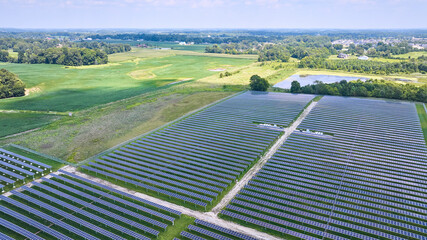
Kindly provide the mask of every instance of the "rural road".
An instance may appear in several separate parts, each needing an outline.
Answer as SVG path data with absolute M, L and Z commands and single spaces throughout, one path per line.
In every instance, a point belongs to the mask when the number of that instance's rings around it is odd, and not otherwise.
M 261 240 L 275 240 L 282 239 L 277 237 L 246 227 L 240 225 L 233 222 L 227 221 L 218 217 L 218 214 L 234 197 L 265 164 L 274 154 L 304 119 L 313 108 L 317 102 L 312 102 L 303 112 L 294 123 L 291 124 L 288 128 L 284 129 L 284 133 L 274 144 L 269 150 L 245 175 L 219 203 L 209 212 L 202 212 L 194 210 L 156 198 L 139 192 L 133 191 L 104 180 L 91 176 L 81 172 L 77 171 L 76 167 L 67 165 L 61 169 L 87 179 L 113 188 L 138 197 L 167 207 L 181 212 L 186 215 L 229 229 Z M 54 172 L 57 174 L 62 174 L 59 172 Z
M 246 227 L 221 219 L 215 214 L 211 212 L 200 212 L 156 198 L 139 192 L 133 191 L 123 187 L 116 185 L 112 183 L 86 174 L 78 171 L 75 167 L 70 166 L 66 166 L 61 169 L 79 176 L 98 183 L 108 186 L 126 193 L 131 194 L 138 197 L 164 206 L 175 210 L 179 211 L 184 214 L 210 223 L 244 234 L 248 235 L 255 238 L 263 240 L 277 240 L 281 239 L 259 231 Z

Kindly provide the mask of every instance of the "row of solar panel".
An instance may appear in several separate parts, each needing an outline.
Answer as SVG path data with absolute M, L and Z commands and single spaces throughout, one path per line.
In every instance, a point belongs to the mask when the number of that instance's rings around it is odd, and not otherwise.
M 14 185 L 16 181 L 25 181 L 26 178 L 31 177 L 39 173 L 43 175 L 45 173 L 51 171 L 51 166 L 48 165 L 35 160 L 12 152 L 4 149 L 0 148 L 0 189 L 4 189 L 4 186 L 10 185 Z
M 414 105 L 379 101 L 332 97 L 323 97 L 298 128 L 331 133 L 335 135 L 326 139 L 304 134 L 293 133 L 284 144 L 248 184 L 232 201 L 222 213 L 222 216 L 245 222 L 263 229 L 269 229 L 275 232 L 299 237 L 303 234 L 310 235 L 301 238 L 328 238 L 337 239 L 346 238 L 369 239 L 379 238 L 390 239 L 424 239 L 427 234 L 427 222 L 425 218 L 427 181 L 426 172 L 427 150 L 424 140 L 420 141 L 422 134 Z
M 137 239 L 150 239 L 157 236 L 161 231 L 165 231 L 168 226 L 174 223 L 175 217 L 179 217 L 181 213 L 168 208 L 111 188 L 64 171 L 60 171 L 61 175 L 51 174 L 51 178 L 42 178 L 43 183 L 33 182 L 31 188 L 24 186 L 12 191 L 12 197 L 0 196 L 0 200 L 4 202 L 0 207 L 3 218 L 0 218 L 3 227 L 18 234 L 31 239 L 43 239 L 23 228 L 30 226 L 53 237 L 60 239 L 73 239 L 75 235 L 89 239 L 104 239 L 105 237 L 113 239 L 125 239 L 129 237 Z M 17 226 L 16 221 L 20 221 L 24 223 Z M 61 205 L 62 209 L 57 207 Z
M 388 155 L 390 156 L 390 151 L 394 151 L 404 158 L 403 161 L 407 158 L 410 159 L 414 156 L 421 155 L 421 156 L 427 154 L 427 151 L 420 149 L 410 149 L 413 151 L 410 151 L 406 148 L 399 147 L 393 146 L 384 145 L 384 143 L 380 144 L 370 143 L 370 147 L 366 147 L 366 142 L 359 142 L 352 140 L 355 149 L 362 152 L 373 153 L 378 152 L 379 154 Z M 314 143 L 327 147 L 340 147 L 344 152 L 348 143 L 343 140 L 338 138 L 333 140 L 333 144 L 329 141 L 322 141 L 315 138 L 309 137 L 306 135 L 295 134 L 287 140 L 287 145 L 294 142 L 298 143 L 302 141 L 309 143 Z M 421 165 L 427 165 L 427 164 L 421 162 L 414 160 Z M 415 161 L 408 161 L 409 163 Z
M 164 198 L 175 198 L 185 205 L 206 207 L 214 201 L 219 195 L 237 179 L 243 175 L 264 152 L 279 137 L 280 132 L 273 130 L 259 128 L 253 121 L 288 124 L 302 111 L 304 107 L 313 97 L 287 94 L 271 93 L 260 95 L 254 92 L 247 92 L 215 105 L 163 129 L 144 137 L 101 157 L 83 168 L 91 174 L 100 175 L 118 181 L 122 184 L 132 184 L 146 190 L 151 194 L 161 193 Z
M 238 232 L 233 231 L 229 229 L 218 226 L 198 219 L 196 219 L 193 226 L 191 223 L 187 228 L 187 230 L 180 233 L 181 236 L 186 239 L 197 240 L 204 240 L 208 239 L 223 240 L 255 240 L 255 238 L 249 236 Z M 179 238 L 174 238 L 177 239 Z

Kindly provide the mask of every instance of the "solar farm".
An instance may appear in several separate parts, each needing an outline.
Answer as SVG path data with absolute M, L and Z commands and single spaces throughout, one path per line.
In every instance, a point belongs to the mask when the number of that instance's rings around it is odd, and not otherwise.
M 205 210 L 214 205 L 221 197 L 265 152 L 283 132 L 280 127 L 289 125 L 312 99 L 313 95 L 297 95 L 274 93 L 260 93 L 248 92 L 222 102 L 168 127 L 160 130 L 124 146 L 82 167 L 82 170 L 98 177 L 104 177 L 146 192 L 191 208 Z M 260 124 L 272 125 L 270 129 Z
M 50 172 L 52 167 L 49 165 L 42 163 L 38 161 L 15 153 L 4 149 L 0 148 L 0 188 L 3 192 L 4 187 L 14 187 L 16 183 L 24 183 L 29 180 L 33 179 L 38 176 L 38 177 Z
M 321 98 L 312 95 L 277 93 L 245 92 L 216 103 L 148 134 L 123 144 L 78 165 L 68 165 L 60 169 L 0 147 L 0 187 L 10 190 L 0 195 L 0 239 L 144 239 L 175 240 L 336 239 L 427 239 L 427 149 L 415 104 L 408 102 L 325 96 Z
M 256 240 L 255 238 L 248 236 L 244 234 L 233 231 L 202 220 L 196 219 L 194 223 L 189 225 L 186 230 L 181 232 L 180 234 L 183 239 L 196 239 L 200 240 L 207 239 L 211 239 L 234 240 Z M 179 240 L 179 238 L 174 238 L 174 240 Z
M 33 182 L 31 187 L 24 186 L 11 191 L 11 197 L 0 196 L 2 205 L 0 207 L 1 232 L 13 232 L 15 238 L 24 237 L 30 239 L 155 239 L 159 233 L 174 224 L 175 220 L 182 214 L 179 212 L 116 190 L 67 172 L 61 171 L 59 175 L 51 174 L 49 178 L 42 178 L 43 183 Z M 36 235 L 26 229 L 33 229 L 41 234 Z
M 221 214 L 225 218 L 248 224 L 262 230 L 267 230 L 283 237 L 330 239 L 426 239 L 427 233 L 427 150 L 414 104 L 410 103 L 324 96 L 299 127 L 299 131 L 294 132 L 286 142 L 238 195 L 232 201 Z

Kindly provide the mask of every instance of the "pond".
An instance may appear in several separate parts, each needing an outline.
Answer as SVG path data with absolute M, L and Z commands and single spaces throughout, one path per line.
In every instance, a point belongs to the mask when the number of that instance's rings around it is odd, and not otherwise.
M 321 81 L 324 83 L 333 83 L 338 82 L 342 80 L 353 81 L 360 79 L 360 80 L 364 81 L 368 80 L 368 78 L 358 77 L 345 76 L 327 75 L 300 75 L 296 74 L 298 75 L 293 75 L 286 79 L 274 85 L 274 87 L 276 87 L 286 89 L 290 89 L 291 86 L 291 82 L 295 80 L 299 82 L 301 86 L 305 86 L 311 84 L 313 84 L 316 80 Z

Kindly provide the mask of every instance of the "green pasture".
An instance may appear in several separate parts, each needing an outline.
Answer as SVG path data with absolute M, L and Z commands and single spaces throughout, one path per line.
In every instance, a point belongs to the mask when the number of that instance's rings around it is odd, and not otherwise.
M 196 80 L 215 74 L 208 69 L 219 68 L 229 68 L 249 64 L 251 60 L 202 56 L 188 56 L 174 55 L 158 58 L 138 59 L 101 66 L 75 67 L 66 67 L 58 65 L 38 64 L 1 64 L 0 66 L 17 74 L 25 83 L 30 92 L 30 96 L 0 100 L 0 109 L 15 110 L 27 110 L 72 112 L 138 95 L 162 87 L 168 87 L 170 83 L 185 80 Z M 133 72 L 140 73 L 141 78 L 132 76 Z
M 43 126 L 59 118 L 59 116 L 47 114 L 27 113 L 0 113 L 0 138 L 17 133 L 23 132 L 38 128 Z
M 103 42 L 114 43 L 128 44 L 132 46 L 136 46 L 145 44 L 146 45 L 150 48 L 170 48 L 174 50 L 180 50 L 191 51 L 200 52 L 204 53 L 207 46 L 211 46 L 211 44 L 204 44 L 184 45 L 179 45 L 179 43 L 173 42 L 167 42 L 147 41 L 143 41 L 123 40 L 116 40 L 110 39 L 112 40 L 103 40 Z
M 415 52 L 411 52 L 404 54 L 397 55 L 393 55 L 393 57 L 404 58 L 417 58 L 422 56 L 426 56 L 427 58 L 427 51 L 419 51 Z

